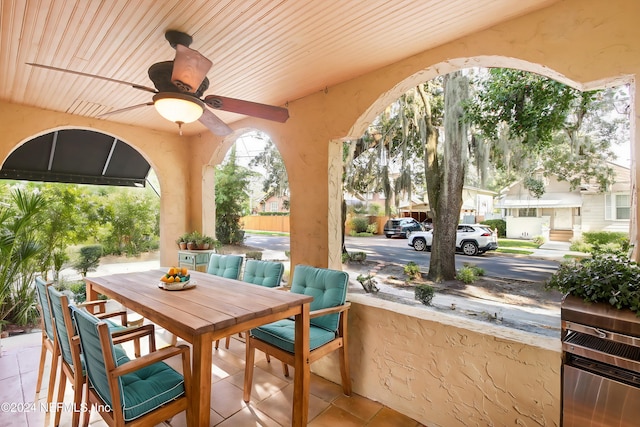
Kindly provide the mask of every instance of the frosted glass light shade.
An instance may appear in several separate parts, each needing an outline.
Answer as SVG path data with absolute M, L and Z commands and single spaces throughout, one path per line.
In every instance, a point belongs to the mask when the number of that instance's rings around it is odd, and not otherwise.
M 153 96 L 154 105 L 159 114 L 168 120 L 180 124 L 194 122 L 200 118 L 204 109 L 204 103 L 194 96 L 186 95 L 181 93 L 165 92 L 161 92 Z

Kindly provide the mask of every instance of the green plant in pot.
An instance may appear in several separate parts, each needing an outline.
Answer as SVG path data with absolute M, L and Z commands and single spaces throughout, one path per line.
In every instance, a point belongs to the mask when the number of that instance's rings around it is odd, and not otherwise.
M 629 309 L 640 317 L 640 265 L 620 255 L 599 254 L 591 258 L 562 264 L 545 285 L 545 289 L 555 289 L 567 295 L 579 298 L 588 303 L 601 303 L 608 304 L 618 309 Z

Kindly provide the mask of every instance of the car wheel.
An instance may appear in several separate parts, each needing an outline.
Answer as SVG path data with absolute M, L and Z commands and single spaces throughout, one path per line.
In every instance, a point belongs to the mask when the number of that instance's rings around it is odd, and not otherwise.
M 390 238 L 393 236 L 389 234 L 384 235 L 387 237 L 385 238 Z
M 413 246 L 414 250 L 419 251 L 424 251 L 426 248 L 426 240 L 423 238 L 415 238 L 413 242 Z
M 411 230 L 406 230 L 404 233 L 404 237 L 405 239 L 409 238 L 410 234 L 411 234 Z
M 468 241 L 463 243 L 461 249 L 464 254 L 469 256 L 473 256 L 478 254 L 478 247 L 476 243 L 471 241 Z

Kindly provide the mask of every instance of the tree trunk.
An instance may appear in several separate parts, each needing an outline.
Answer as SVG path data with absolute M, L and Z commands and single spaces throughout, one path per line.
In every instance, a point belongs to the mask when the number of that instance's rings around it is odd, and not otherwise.
M 452 280 L 456 277 L 455 260 L 455 248 L 457 225 L 459 220 L 462 203 L 462 192 L 469 147 L 466 125 L 463 121 L 463 114 L 462 101 L 468 98 L 468 79 L 459 71 L 445 76 L 444 118 L 445 137 L 442 170 L 437 176 L 439 180 L 434 191 L 429 191 L 429 199 L 434 211 L 434 230 L 428 278 L 435 281 Z

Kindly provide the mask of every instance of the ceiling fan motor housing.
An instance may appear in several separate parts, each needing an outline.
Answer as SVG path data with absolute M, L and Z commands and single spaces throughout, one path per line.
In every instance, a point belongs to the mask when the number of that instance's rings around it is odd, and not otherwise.
M 204 92 L 209 88 L 209 82 L 208 78 L 204 78 L 195 92 L 186 89 L 186 87 L 181 87 L 172 82 L 172 76 L 174 65 L 174 61 L 164 61 L 153 64 L 149 69 L 148 72 L 149 77 L 153 83 L 158 92 L 168 92 L 183 93 L 188 92 L 199 98 L 203 96 Z

